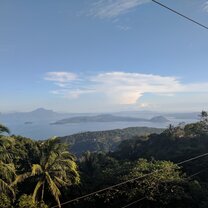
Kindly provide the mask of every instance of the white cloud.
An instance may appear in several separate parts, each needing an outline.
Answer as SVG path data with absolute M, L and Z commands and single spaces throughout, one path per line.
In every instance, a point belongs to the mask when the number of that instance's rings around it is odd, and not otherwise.
M 69 83 L 67 82 L 75 80 L 77 79 L 77 75 L 73 73 L 69 72 L 48 72 L 45 77 L 44 79 L 47 80 L 57 82 L 55 83 L 61 87 L 62 86 L 64 86 L 64 83 Z
M 138 105 L 142 108 L 145 108 L 150 106 L 150 104 L 148 103 L 141 103 Z
M 113 102 L 123 104 L 132 104 L 136 103 L 139 98 L 143 96 L 144 93 L 153 93 L 157 94 L 166 93 L 178 92 L 183 87 L 175 77 L 163 77 L 158 75 L 146 74 L 135 73 L 115 72 L 111 72 L 109 73 L 100 74 L 90 79 L 96 83 L 96 89 L 98 92 L 106 94 Z
M 114 18 L 118 16 L 128 12 L 132 9 L 140 5 L 150 2 L 150 0 L 101 0 L 93 4 L 93 8 L 91 10 L 90 14 L 93 16 L 101 18 Z
M 55 90 L 51 91 L 52 94 L 61 95 L 65 98 L 71 99 L 75 99 L 79 97 L 84 94 L 94 93 L 96 91 L 92 89 L 58 89 L 60 90 Z
M 190 93 L 203 92 L 208 93 L 208 83 L 195 83 L 183 84 L 179 78 L 171 76 L 164 76 L 149 74 L 134 73 L 118 72 L 110 72 L 106 73 L 102 73 L 92 76 L 83 76 L 80 83 L 75 83 L 78 78 L 76 75 L 73 79 L 60 79 L 58 83 L 64 83 L 64 85 L 60 84 L 58 89 L 52 91 L 53 94 L 57 94 L 61 95 L 66 98 L 78 98 L 84 94 L 94 94 L 96 100 L 97 94 L 105 96 L 107 102 L 112 104 L 116 104 L 131 105 L 136 104 L 143 95 L 147 93 L 150 93 L 155 95 L 172 96 L 177 93 Z M 147 103 L 140 103 L 139 106 L 143 108 L 148 107 Z M 52 75 L 53 79 L 45 79 L 50 81 L 54 81 L 54 85 L 58 81 Z
M 203 10 L 206 12 L 208 12 L 208 1 L 206 1 L 203 6 Z

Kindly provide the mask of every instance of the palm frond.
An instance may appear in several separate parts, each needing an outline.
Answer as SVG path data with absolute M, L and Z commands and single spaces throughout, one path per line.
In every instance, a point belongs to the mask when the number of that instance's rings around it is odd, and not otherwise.
M 45 173 L 47 182 L 49 186 L 49 188 L 52 194 L 57 202 L 59 207 L 61 207 L 59 198 L 61 195 L 61 193 L 57 186 L 50 176 L 48 172 Z
M 5 193 L 12 193 L 13 197 L 15 196 L 15 193 L 13 188 L 3 180 L 0 178 L 0 193 L 4 192 Z
M 23 174 L 17 175 L 15 181 L 10 185 L 13 186 L 14 186 L 18 184 L 19 183 L 23 182 L 23 181 L 31 176 L 31 174 L 32 173 L 28 172 Z
M 58 187 L 66 186 L 70 185 L 70 183 L 65 181 L 60 178 L 56 176 L 54 176 L 54 179 L 56 180 L 54 180 L 56 183 Z
M 45 182 L 41 181 L 37 181 L 39 182 L 37 183 L 33 192 L 33 193 L 32 197 L 34 202 L 36 201 L 37 195 L 39 190 L 43 184 Z
M 9 177 L 7 178 L 11 178 L 15 176 L 16 175 L 15 170 L 14 164 L 12 163 L 5 163 L 1 161 L 0 162 L 0 175 L 4 175 L 4 176 L 6 179 L 8 175 Z

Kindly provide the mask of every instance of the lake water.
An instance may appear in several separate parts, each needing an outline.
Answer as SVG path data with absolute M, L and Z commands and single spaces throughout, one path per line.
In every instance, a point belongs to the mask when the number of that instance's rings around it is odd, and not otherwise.
M 179 123 L 185 121 L 183 122 L 190 123 L 195 121 L 193 120 L 187 120 L 171 119 L 171 122 L 167 123 L 162 123 L 140 122 L 103 122 L 81 123 L 72 124 L 56 125 L 50 125 L 51 122 L 46 120 L 42 121 L 41 120 L 37 121 L 33 121 L 33 123 L 31 124 L 25 124 L 24 122 L 12 121 L 4 121 L 4 124 L 10 128 L 11 132 L 11 134 L 19 135 L 31 138 L 40 140 L 49 138 L 55 136 L 64 136 L 82 132 L 91 131 L 98 131 L 105 130 L 120 129 L 130 127 L 143 127 L 143 126 L 147 127 L 166 128 L 169 124 L 170 123 L 174 125 L 176 125 Z

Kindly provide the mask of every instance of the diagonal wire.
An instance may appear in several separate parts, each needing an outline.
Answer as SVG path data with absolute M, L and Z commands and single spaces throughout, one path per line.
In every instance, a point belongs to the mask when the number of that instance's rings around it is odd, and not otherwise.
M 142 197 L 144 198 L 141 198 L 133 202 L 131 202 L 131 203 L 126 205 L 120 208 L 125 208 L 130 207 L 130 206 L 135 204 L 145 199 L 146 199 L 146 197 Z
M 154 171 L 136 178 L 133 178 L 129 180 L 116 184 L 94 192 L 81 196 L 71 200 L 67 201 L 63 203 L 61 203 L 61 206 L 77 201 L 93 195 L 100 193 L 113 188 L 118 187 L 122 185 L 126 184 L 130 182 L 134 182 L 133 181 L 141 179 L 154 174 L 163 170 L 164 170 L 164 168 L 160 168 L 162 169 L 156 170 Z M 175 164 L 180 165 L 181 165 L 188 162 L 198 159 L 203 157 L 208 156 L 208 152 L 203 154 L 202 154 L 195 157 L 193 157 L 191 158 Z M 57 205 L 54 206 L 50 208 L 56 208 L 59 206 Z
M 130 206 L 142 201 L 146 199 L 146 197 L 142 197 L 144 198 L 141 198 L 126 205 L 120 208 L 125 208 L 130 207 Z M 207 170 L 208 168 L 205 168 L 191 175 L 187 178 L 189 180 L 198 175 Z
M 185 15 L 184 15 L 181 13 L 163 4 L 155 0 L 153 0 L 151 1 L 162 7 L 180 16 L 188 20 L 189 21 L 190 21 L 195 24 L 197 24 L 197 25 L 206 29 L 208 29 L 208 27 L 193 19 Z

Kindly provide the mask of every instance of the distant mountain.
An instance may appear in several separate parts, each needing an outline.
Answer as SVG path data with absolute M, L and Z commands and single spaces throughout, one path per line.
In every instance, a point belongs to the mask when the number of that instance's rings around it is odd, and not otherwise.
M 96 122 L 157 122 L 162 123 L 169 122 L 169 120 L 162 116 L 152 117 L 154 118 L 148 119 L 132 117 L 117 116 L 109 114 L 100 114 L 102 115 L 90 116 L 81 116 L 68 118 L 59 120 L 53 123 L 50 124 L 55 125 L 57 125 L 73 123 L 79 123 Z
M 39 108 L 35 110 L 27 113 L 28 114 L 36 116 L 47 116 L 55 115 L 59 114 L 51 110 L 48 110 L 43 108 Z
M 146 135 L 154 133 L 158 133 L 158 134 L 164 131 L 164 129 L 155 128 L 143 127 L 129 127 L 131 128 L 119 129 L 105 131 L 85 132 L 63 137 L 60 137 L 61 141 L 65 143 L 69 144 L 70 151 L 71 151 L 77 155 L 81 155 L 83 153 L 87 151 L 94 152 L 98 152 L 100 151 L 105 152 L 114 151 L 122 141 L 132 139 L 135 137 Z
M 199 112 L 181 113 L 165 113 L 150 111 L 129 111 L 117 112 L 113 112 L 109 114 L 103 114 L 99 115 L 98 113 L 59 113 L 52 110 L 50 110 L 42 108 L 38 108 L 38 109 L 28 112 L 1 113 L 0 111 L 0 121 L 8 120 L 12 121 L 16 121 L 17 120 L 21 122 L 41 120 L 49 120 L 52 122 L 61 122 L 58 120 L 65 120 L 69 119 L 74 122 L 77 123 L 81 121 L 81 120 L 85 120 L 91 123 L 94 119 L 96 122 L 119 121 L 147 121 L 153 119 L 152 121 L 154 122 L 161 119 L 156 119 L 158 117 L 162 116 L 168 118 L 169 120 L 174 119 L 191 119 L 195 120 L 199 119 Z M 156 117 L 154 120 L 153 117 Z
M 0 114 L 0 121 L 9 121 L 18 122 L 18 123 L 22 122 L 24 123 L 28 121 L 32 122 L 42 120 L 54 120 L 61 119 L 67 116 L 69 114 L 64 114 L 55 112 L 51 110 L 48 110 L 43 108 L 39 108 L 33 111 L 27 112 L 20 112 L 8 113 Z

